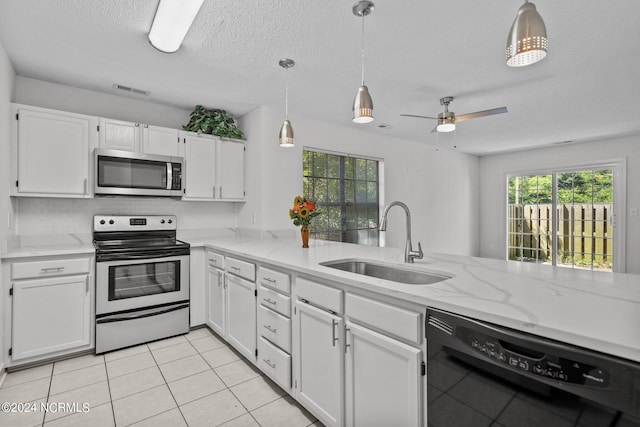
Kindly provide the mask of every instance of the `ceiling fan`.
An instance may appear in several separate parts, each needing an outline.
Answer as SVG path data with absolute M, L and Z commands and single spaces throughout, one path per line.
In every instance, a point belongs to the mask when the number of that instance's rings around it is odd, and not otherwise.
M 444 112 L 439 114 L 438 117 L 423 116 L 408 114 L 401 114 L 401 116 L 419 118 L 431 119 L 439 121 L 433 129 L 431 133 L 437 132 L 450 132 L 455 130 L 455 124 L 465 120 L 483 117 L 492 115 L 505 113 L 508 112 L 507 107 L 503 107 L 469 113 L 461 115 L 455 115 L 455 113 L 448 110 L 448 106 L 452 103 L 454 97 L 448 96 L 440 99 L 440 104 L 444 106 Z

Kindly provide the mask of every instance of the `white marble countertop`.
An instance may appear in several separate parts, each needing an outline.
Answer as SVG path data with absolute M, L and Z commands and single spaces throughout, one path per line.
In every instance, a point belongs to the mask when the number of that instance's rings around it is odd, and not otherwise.
M 218 237 L 203 237 L 188 240 L 194 247 L 205 246 L 240 256 L 244 256 L 273 265 L 401 299 L 454 312 L 511 328 L 640 362 L 640 275 L 597 272 L 491 259 L 440 254 L 427 254 L 413 265 L 403 264 L 403 251 L 399 249 L 371 247 L 315 240 L 311 240 L 309 249 L 302 249 L 299 236 L 282 238 Z M 359 258 L 401 265 L 405 268 L 414 268 L 447 275 L 453 278 L 429 285 L 408 285 L 355 274 L 319 265 L 321 262 L 346 258 Z
M 457 313 L 534 334 L 640 362 L 640 275 L 595 272 L 491 259 L 428 253 L 413 265 L 403 264 L 403 251 L 395 248 L 382 248 L 330 242 L 310 239 L 310 248 L 302 250 L 299 234 L 262 232 L 244 233 L 229 229 L 219 230 L 190 230 L 178 233 L 178 238 L 188 242 L 194 247 L 208 247 L 276 266 L 389 296 Z M 0 257 L 6 259 L 39 256 L 86 254 L 94 252 L 91 235 L 68 234 L 57 236 L 16 236 L 4 242 Z M 428 285 L 408 285 L 345 272 L 319 265 L 322 262 L 347 258 L 358 258 L 400 265 L 404 268 L 413 268 L 448 275 L 451 279 Z

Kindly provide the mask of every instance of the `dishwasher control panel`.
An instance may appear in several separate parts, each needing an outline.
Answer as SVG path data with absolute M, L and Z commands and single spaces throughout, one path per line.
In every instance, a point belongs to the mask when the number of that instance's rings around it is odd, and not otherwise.
M 524 347 L 509 341 L 491 336 L 463 327 L 457 327 L 456 336 L 473 349 L 481 357 L 488 358 L 513 370 L 528 372 L 532 374 L 567 383 L 583 385 L 593 387 L 607 387 L 609 383 L 609 376 L 607 371 L 598 367 L 539 351 L 534 348 Z

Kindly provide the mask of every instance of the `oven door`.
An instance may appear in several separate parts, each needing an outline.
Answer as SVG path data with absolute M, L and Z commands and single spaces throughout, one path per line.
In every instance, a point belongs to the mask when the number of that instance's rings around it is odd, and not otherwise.
M 101 315 L 184 301 L 189 302 L 189 255 L 165 256 L 136 254 L 128 256 L 128 259 L 101 261 L 96 262 L 96 314 Z

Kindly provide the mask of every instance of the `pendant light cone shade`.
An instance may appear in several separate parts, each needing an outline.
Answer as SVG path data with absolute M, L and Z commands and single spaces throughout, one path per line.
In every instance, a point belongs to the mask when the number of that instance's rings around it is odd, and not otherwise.
M 294 134 L 293 129 L 290 122 L 287 118 L 284 122 L 280 130 L 279 135 L 279 147 L 294 147 Z
M 368 90 L 367 86 L 363 84 L 359 89 L 354 100 L 353 107 L 353 122 L 358 123 L 366 123 L 370 122 L 374 120 L 373 115 L 373 102 Z
M 545 24 L 533 3 L 526 2 L 519 9 L 515 20 L 508 35 L 506 50 L 506 61 L 508 66 L 515 67 L 520 67 L 530 65 L 544 59 L 547 53 L 548 44 Z
M 370 1 L 366 0 L 362 0 L 352 6 L 352 11 L 355 16 L 362 18 L 362 42 L 361 46 L 362 68 L 362 82 L 355 97 L 352 108 L 353 116 L 353 122 L 358 123 L 368 123 L 374 120 L 373 112 L 374 108 L 372 99 L 368 89 L 364 82 L 364 62 L 365 56 L 364 39 L 364 18 L 372 12 L 374 8 L 374 4 Z
M 152 46 L 165 53 L 173 53 L 178 50 L 196 16 L 204 1 L 205 0 L 160 0 L 148 38 Z
M 294 134 L 293 129 L 291 123 L 288 119 L 288 80 L 289 79 L 285 78 L 285 120 L 279 132 L 279 147 L 294 147 Z M 279 61 L 279 65 L 287 71 L 295 65 L 295 62 L 291 59 L 286 58 Z

